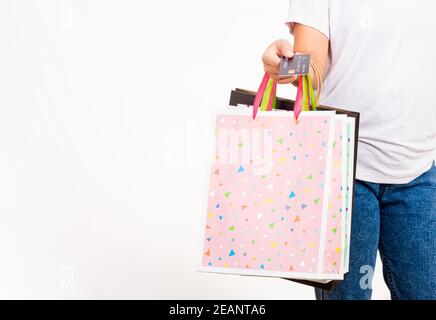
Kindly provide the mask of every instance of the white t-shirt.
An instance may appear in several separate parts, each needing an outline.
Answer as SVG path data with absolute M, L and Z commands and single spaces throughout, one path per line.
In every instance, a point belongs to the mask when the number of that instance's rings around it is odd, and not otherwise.
M 398 184 L 410 182 L 431 168 L 435 156 L 436 142 L 436 0 L 407 1 L 403 0 L 290 0 L 290 8 L 287 20 L 292 30 L 292 23 L 300 23 L 319 30 L 330 39 L 330 63 L 321 97 L 321 104 L 361 112 L 357 175 L 358 179 L 375 183 Z

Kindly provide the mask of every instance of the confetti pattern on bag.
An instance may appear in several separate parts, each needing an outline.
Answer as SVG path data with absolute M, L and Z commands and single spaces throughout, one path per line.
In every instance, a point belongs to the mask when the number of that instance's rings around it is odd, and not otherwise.
M 202 257 L 202 266 L 212 269 L 211 272 L 219 272 L 224 269 L 246 270 L 273 272 L 316 274 L 323 267 L 319 264 L 322 214 L 326 214 L 326 178 L 328 153 L 332 151 L 333 133 L 330 129 L 334 122 L 334 114 L 323 112 L 310 112 L 309 116 L 303 112 L 298 122 L 287 113 L 283 116 L 278 114 L 268 116 L 261 114 L 254 120 L 248 115 L 225 114 L 217 116 L 214 159 L 211 171 L 204 242 Z

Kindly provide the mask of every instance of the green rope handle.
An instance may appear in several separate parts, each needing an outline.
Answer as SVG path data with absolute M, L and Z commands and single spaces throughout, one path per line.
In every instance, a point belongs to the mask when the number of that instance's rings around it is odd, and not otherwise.
M 309 88 L 308 79 L 306 75 L 303 75 L 303 92 L 302 107 L 302 111 L 309 111 Z
M 260 108 L 261 108 L 261 111 L 267 111 L 268 106 L 272 92 L 272 89 L 274 84 L 274 80 L 270 79 L 269 81 L 263 97 Z M 275 101 L 275 96 L 274 99 Z
M 309 92 L 312 109 L 312 111 L 317 111 L 317 102 L 313 88 L 313 85 L 311 80 L 310 75 L 307 75 L 307 78 L 309 86 Z

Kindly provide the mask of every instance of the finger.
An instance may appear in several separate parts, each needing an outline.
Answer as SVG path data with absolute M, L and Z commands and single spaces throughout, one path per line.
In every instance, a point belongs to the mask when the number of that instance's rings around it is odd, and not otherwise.
M 264 65 L 264 71 L 271 75 L 278 75 L 279 73 L 279 68 L 276 66 Z
M 297 78 L 296 77 L 293 77 L 289 78 L 280 78 L 276 80 L 278 84 L 290 84 L 295 82 Z
M 285 80 L 285 83 L 289 83 L 288 80 L 290 79 L 291 82 L 295 81 L 297 78 L 296 76 L 283 78 L 284 77 L 280 77 L 279 72 L 279 68 L 275 67 L 268 66 L 264 66 L 264 71 L 269 74 L 269 75 L 272 79 L 276 81 Z
M 280 39 L 282 40 L 278 40 L 275 42 L 276 46 L 276 54 L 282 57 L 290 58 L 293 57 L 294 53 L 294 49 L 291 43 L 288 41 L 284 39 Z
M 269 74 L 271 79 L 278 82 L 279 81 L 283 79 L 283 78 L 278 75 L 280 74 L 275 73 L 273 74 Z
M 275 67 L 279 66 L 281 59 L 277 54 L 276 51 L 277 51 L 276 48 L 269 48 L 264 54 L 262 58 L 262 60 L 265 66 L 274 67 Z
M 286 84 L 294 82 L 297 79 L 294 77 L 290 77 L 284 78 L 280 76 L 278 75 L 280 74 L 269 74 L 271 79 L 275 81 L 280 84 Z
M 277 69 L 280 64 L 282 56 L 283 57 L 291 58 L 294 54 L 292 45 L 289 41 L 281 39 L 283 40 L 278 40 L 273 43 L 265 52 L 262 58 L 264 65 L 271 67 L 277 67 Z

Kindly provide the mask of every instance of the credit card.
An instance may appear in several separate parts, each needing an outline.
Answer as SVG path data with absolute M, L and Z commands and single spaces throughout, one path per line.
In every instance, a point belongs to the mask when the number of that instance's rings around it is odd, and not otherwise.
M 311 57 L 310 54 L 297 54 L 290 58 L 282 58 L 280 65 L 279 77 L 283 78 L 290 77 L 297 75 L 305 75 L 309 74 L 310 66 L 310 61 Z

